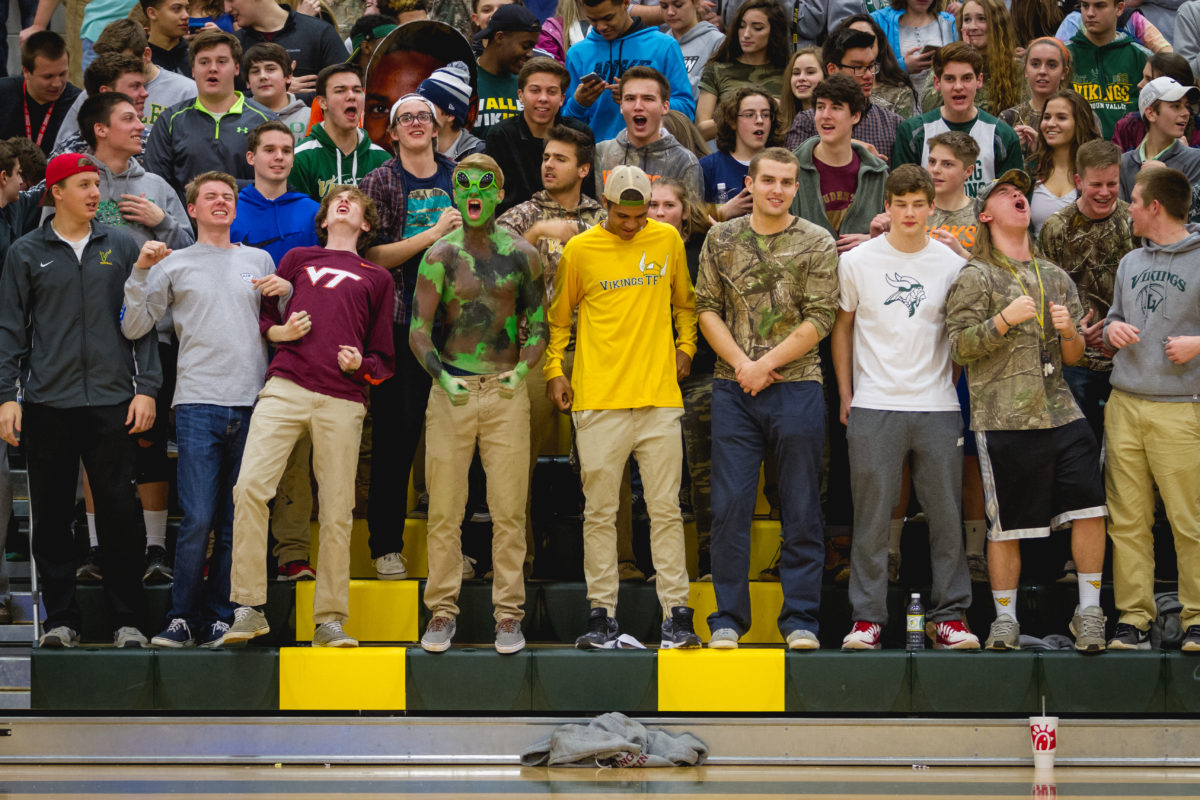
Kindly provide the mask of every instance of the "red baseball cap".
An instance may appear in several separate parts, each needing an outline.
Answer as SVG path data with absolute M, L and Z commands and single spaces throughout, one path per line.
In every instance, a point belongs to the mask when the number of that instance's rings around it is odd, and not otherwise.
M 71 176 L 86 172 L 99 173 L 92 157 L 81 153 L 65 153 L 51 159 L 46 168 L 45 175 L 45 190 L 41 203 L 46 206 L 46 201 L 50 196 L 50 187 Z

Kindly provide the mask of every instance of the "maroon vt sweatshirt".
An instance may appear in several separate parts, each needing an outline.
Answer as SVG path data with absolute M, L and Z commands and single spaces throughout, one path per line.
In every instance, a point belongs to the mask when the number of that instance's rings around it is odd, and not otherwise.
M 393 312 L 393 281 L 388 271 L 352 253 L 318 247 L 293 248 L 280 262 L 276 274 L 292 284 L 293 291 L 284 313 L 279 313 L 278 298 L 263 298 L 260 314 L 260 329 L 264 336 L 272 325 L 281 325 L 294 311 L 308 311 L 313 326 L 309 333 L 295 341 L 276 343 L 276 352 L 266 376 L 279 376 L 316 393 L 366 403 L 367 384 L 376 385 L 394 375 Z M 356 346 L 362 354 L 362 365 L 349 375 L 338 368 L 337 355 L 341 345 Z

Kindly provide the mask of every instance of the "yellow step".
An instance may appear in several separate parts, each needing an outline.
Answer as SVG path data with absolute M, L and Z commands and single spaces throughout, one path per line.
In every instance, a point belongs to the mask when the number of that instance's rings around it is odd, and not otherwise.
M 288 647 L 279 650 L 279 706 L 281 710 L 322 710 L 345 711 L 375 710 L 400 711 L 406 708 L 406 647 L 332 648 Z

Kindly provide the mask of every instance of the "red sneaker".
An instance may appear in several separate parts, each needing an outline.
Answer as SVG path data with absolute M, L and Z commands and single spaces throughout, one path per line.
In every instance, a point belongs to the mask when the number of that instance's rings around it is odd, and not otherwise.
M 280 565 L 278 569 L 278 581 L 284 581 L 315 580 L 315 569 L 305 560 L 294 560 Z
M 844 637 L 842 645 L 842 650 L 876 650 L 881 648 L 880 642 L 882 629 L 879 624 L 861 621 L 856 621 L 849 634 Z
M 935 624 L 934 649 L 980 650 L 980 643 L 978 639 L 963 622 L 957 620 L 941 621 Z

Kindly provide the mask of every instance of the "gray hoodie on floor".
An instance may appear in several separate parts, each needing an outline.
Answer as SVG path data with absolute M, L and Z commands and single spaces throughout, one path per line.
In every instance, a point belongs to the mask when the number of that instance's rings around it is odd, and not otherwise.
M 694 198 L 704 198 L 704 190 L 702 173 L 696 156 L 684 147 L 664 128 L 660 128 L 661 138 L 643 147 L 637 147 L 628 142 L 628 130 L 621 130 L 616 138 L 597 143 L 595 155 L 596 197 L 603 197 L 603 182 L 614 167 L 622 164 L 636 166 L 645 171 L 652 181 L 663 175 L 683 181 L 694 193 Z
M 1176 243 L 1160 246 L 1148 241 L 1122 258 L 1116 275 L 1113 300 L 1106 322 L 1105 336 L 1107 340 L 1109 325 L 1118 320 L 1139 328 L 1140 340 L 1117 351 L 1113 359 L 1111 382 L 1114 388 L 1155 402 L 1200 402 L 1200 357 L 1180 366 L 1171 362 L 1164 351 L 1166 337 L 1200 335 L 1200 225 L 1192 224 L 1187 226 L 1191 235 Z
M 716 26 L 706 21 L 700 21 L 678 40 L 694 95 L 698 95 L 698 85 L 705 66 L 712 55 L 720 46 L 726 37 Z

